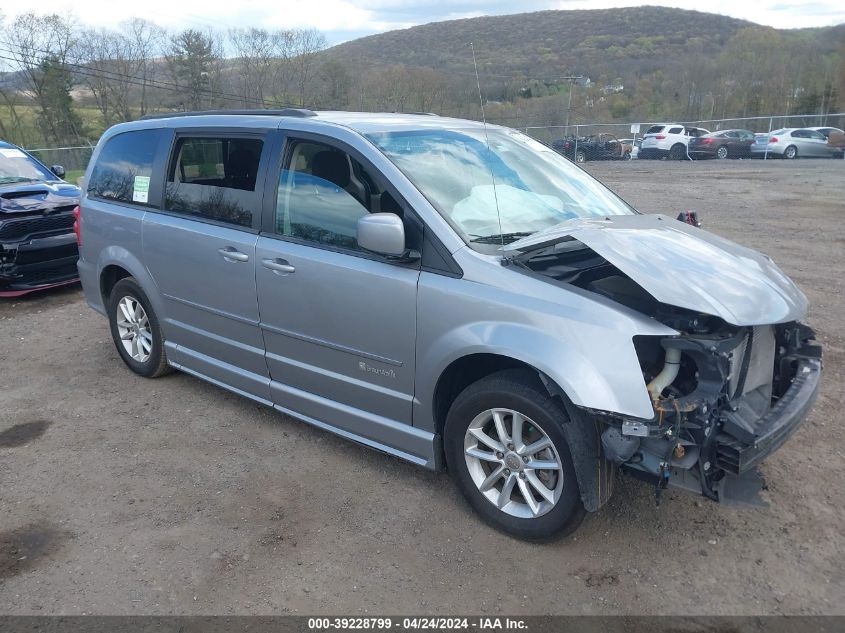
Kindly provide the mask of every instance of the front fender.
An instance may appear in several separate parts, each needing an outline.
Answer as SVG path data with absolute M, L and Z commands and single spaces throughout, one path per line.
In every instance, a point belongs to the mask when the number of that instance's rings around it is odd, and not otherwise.
M 454 361 L 473 354 L 493 354 L 517 360 L 531 366 L 547 376 L 561 388 L 574 405 L 604 410 L 636 417 L 652 418 L 653 412 L 631 338 L 619 332 L 604 332 L 599 336 L 587 336 L 594 341 L 588 345 L 582 340 L 561 337 L 532 325 L 486 321 L 478 321 L 448 331 L 427 346 L 417 363 L 422 369 L 420 378 L 440 375 Z

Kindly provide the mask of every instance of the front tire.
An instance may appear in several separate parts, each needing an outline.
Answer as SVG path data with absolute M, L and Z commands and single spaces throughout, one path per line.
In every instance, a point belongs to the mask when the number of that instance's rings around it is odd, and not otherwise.
M 793 159 L 797 158 L 798 152 L 797 147 L 790 145 L 785 149 L 783 154 L 783 158 L 788 159 Z
M 569 420 L 561 401 L 550 397 L 534 373 L 526 370 L 505 370 L 484 378 L 466 388 L 455 400 L 449 411 L 444 432 L 444 440 L 447 464 L 460 489 L 472 507 L 493 527 L 521 539 L 541 541 L 571 534 L 581 523 L 585 515 L 572 459 L 561 425 Z
M 173 371 L 168 364 L 164 344 L 164 338 L 158 320 L 146 295 L 133 277 L 127 277 L 118 281 L 111 290 L 108 303 L 108 310 L 111 334 L 118 352 L 125 363 L 134 373 L 145 377 L 154 378 Z

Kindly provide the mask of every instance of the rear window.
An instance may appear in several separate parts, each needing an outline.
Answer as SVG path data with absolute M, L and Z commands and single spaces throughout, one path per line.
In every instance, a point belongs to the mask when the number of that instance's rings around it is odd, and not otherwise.
M 160 129 L 148 129 L 121 133 L 109 139 L 99 155 L 87 185 L 87 194 L 91 197 L 149 206 L 155 206 L 149 199 L 149 190 L 154 160 L 161 134 Z
M 649 128 L 646 132 L 646 134 L 655 134 L 659 133 L 663 130 L 664 126 L 658 125 Z

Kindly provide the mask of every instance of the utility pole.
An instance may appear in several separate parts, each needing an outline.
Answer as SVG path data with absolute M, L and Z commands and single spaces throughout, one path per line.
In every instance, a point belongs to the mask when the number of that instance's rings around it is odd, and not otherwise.
M 568 80 L 570 85 L 569 95 L 568 100 L 568 105 L 566 115 L 565 129 L 567 134 L 569 126 L 571 109 L 572 95 L 574 83 L 585 78 L 582 76 L 568 76 L 566 77 L 561 77 L 558 79 L 564 80 Z

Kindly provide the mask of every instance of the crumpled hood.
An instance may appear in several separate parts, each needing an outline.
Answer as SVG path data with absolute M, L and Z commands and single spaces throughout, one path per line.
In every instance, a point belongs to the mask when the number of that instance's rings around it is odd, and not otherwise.
M 79 203 L 81 193 L 79 188 L 74 185 L 64 182 L 27 183 L 8 185 L 0 187 L 0 214 L 24 214 L 36 211 L 49 211 L 56 208 L 75 205 Z
M 717 316 L 734 325 L 745 326 L 780 323 L 803 318 L 807 309 L 807 298 L 769 257 L 702 230 L 663 215 L 622 215 L 603 218 L 570 220 L 504 246 L 505 253 L 534 251 L 568 239 L 578 240 L 618 268 L 657 300 L 663 303 Z

